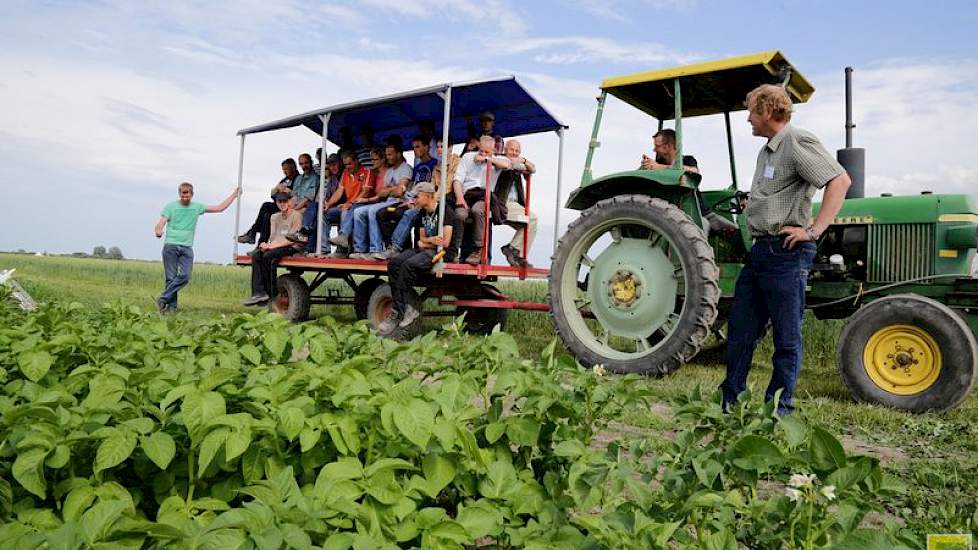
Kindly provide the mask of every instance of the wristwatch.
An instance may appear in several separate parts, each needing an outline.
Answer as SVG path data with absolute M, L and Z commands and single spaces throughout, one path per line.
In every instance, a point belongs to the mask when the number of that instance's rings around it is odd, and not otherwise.
M 811 225 L 807 227 L 806 226 L 805 231 L 810 241 L 814 242 L 818 240 L 818 235 L 817 237 L 813 229 L 813 225 L 812 227 Z

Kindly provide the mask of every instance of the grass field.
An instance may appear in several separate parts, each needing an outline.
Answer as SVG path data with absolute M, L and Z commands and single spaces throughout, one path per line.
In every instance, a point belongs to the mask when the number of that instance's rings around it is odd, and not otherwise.
M 805 361 L 797 391 L 798 414 L 807 420 L 825 425 L 830 431 L 841 436 L 849 449 L 878 457 L 886 470 L 902 479 L 908 487 L 904 496 L 888 505 L 888 513 L 878 520 L 895 522 L 920 535 L 922 548 L 925 533 L 966 532 L 978 529 L 978 395 L 973 395 L 958 408 L 947 414 L 910 415 L 870 405 L 854 404 L 840 381 L 835 364 L 836 340 L 842 323 L 805 320 Z M 74 301 L 94 307 L 115 300 L 151 309 L 162 284 L 162 266 L 155 262 L 101 260 L 0 254 L 0 269 L 17 268 L 16 279 L 38 300 Z M 211 265 L 196 265 L 191 284 L 180 294 L 181 315 L 208 317 L 247 311 L 239 302 L 248 295 L 249 272 L 245 268 Z M 699 385 L 708 393 L 722 381 L 723 365 L 700 358 L 669 377 L 647 380 L 650 387 L 663 404 L 680 395 L 686 395 Z M 555 337 L 552 323 L 545 313 L 512 312 L 507 330 L 516 337 L 524 355 L 535 355 Z M 633 410 L 619 420 L 622 424 L 646 429 L 662 439 L 671 436 L 668 407 L 656 406 L 649 410 Z M 770 375 L 770 341 L 765 341 L 759 349 L 749 384 L 757 392 L 762 392 Z M 499 289 L 521 299 L 543 300 L 547 294 L 544 283 L 502 282 Z M 327 314 L 353 323 L 352 308 L 318 308 L 313 309 L 314 316 Z

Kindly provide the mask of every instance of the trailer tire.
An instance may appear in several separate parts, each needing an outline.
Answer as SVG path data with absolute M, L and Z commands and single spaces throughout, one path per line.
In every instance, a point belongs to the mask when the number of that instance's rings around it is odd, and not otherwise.
M 499 326 L 501 331 L 505 331 L 509 313 L 509 309 L 493 308 L 469 307 L 459 308 L 459 313 L 465 313 L 464 326 L 465 331 L 472 334 L 481 335 L 487 335 L 491 334 L 495 326 Z
M 375 288 L 369 299 L 366 318 L 373 329 L 378 330 L 379 325 L 389 316 L 393 308 L 393 300 L 389 283 L 383 283 Z M 395 327 L 393 331 L 381 335 L 396 340 L 409 340 L 420 332 L 423 314 L 407 327 Z M 409 305 L 422 312 L 422 305 L 420 297 L 414 289 L 409 289 L 408 296 Z
M 375 277 L 362 282 L 355 288 L 354 303 L 354 309 L 357 320 L 367 319 L 369 303 L 371 296 L 376 289 L 384 283 L 384 280 L 378 277 Z
M 954 408 L 969 395 L 978 374 L 978 343 L 966 322 L 949 307 L 932 299 L 913 294 L 902 294 L 880 298 L 860 308 L 848 321 L 840 335 L 838 349 L 838 364 L 843 382 L 857 401 L 879 404 L 911 412 L 944 411 Z
M 296 274 L 289 273 L 281 275 L 276 280 L 276 295 L 271 298 L 268 303 L 268 311 L 276 313 L 293 322 L 301 322 L 308 319 L 310 310 L 310 292 L 308 284 L 302 277 Z

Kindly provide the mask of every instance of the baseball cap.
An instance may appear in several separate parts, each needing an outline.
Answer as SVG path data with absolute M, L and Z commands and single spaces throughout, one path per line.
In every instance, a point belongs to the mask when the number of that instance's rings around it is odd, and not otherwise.
M 484 111 L 480 116 L 480 120 L 482 120 L 489 119 L 494 121 L 495 117 L 493 113 L 489 111 Z
M 436 191 L 435 187 L 432 183 L 428 182 L 419 182 L 414 188 L 415 193 L 435 193 Z
M 286 201 L 290 199 L 291 198 L 291 194 L 290 193 L 282 192 L 278 192 L 273 195 L 273 199 L 277 202 L 282 201 Z

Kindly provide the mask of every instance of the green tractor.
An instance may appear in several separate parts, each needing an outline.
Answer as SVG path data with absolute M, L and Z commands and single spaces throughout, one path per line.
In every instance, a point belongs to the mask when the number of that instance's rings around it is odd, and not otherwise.
M 569 349 L 584 365 L 603 365 L 612 371 L 667 375 L 692 359 L 707 343 L 721 338 L 734 287 L 752 241 L 741 209 L 750 196 L 737 186 L 729 113 L 745 109 L 745 94 L 763 82 L 783 85 L 795 103 L 808 101 L 815 89 L 777 50 L 725 60 L 608 79 L 602 83 L 594 126 L 580 187 L 571 194 L 566 206 L 581 212 L 559 241 L 550 273 L 550 303 L 557 331 Z M 808 284 L 807 305 L 818 319 L 849 318 L 838 341 L 838 366 L 845 384 L 856 399 L 914 412 L 951 409 L 968 396 L 978 372 L 978 280 L 972 277 L 978 241 L 978 208 L 971 196 L 930 194 L 863 198 L 863 150 L 851 148 L 850 72 L 847 68 L 847 147 L 838 154 L 854 183 L 833 226 L 822 235 Z M 608 93 L 659 120 L 660 130 L 664 120 L 675 120 L 678 158 L 672 169 L 623 171 L 593 179 L 590 169 Z M 731 185 L 719 191 L 699 191 L 700 175 L 682 170 L 682 117 L 722 114 L 726 123 Z

